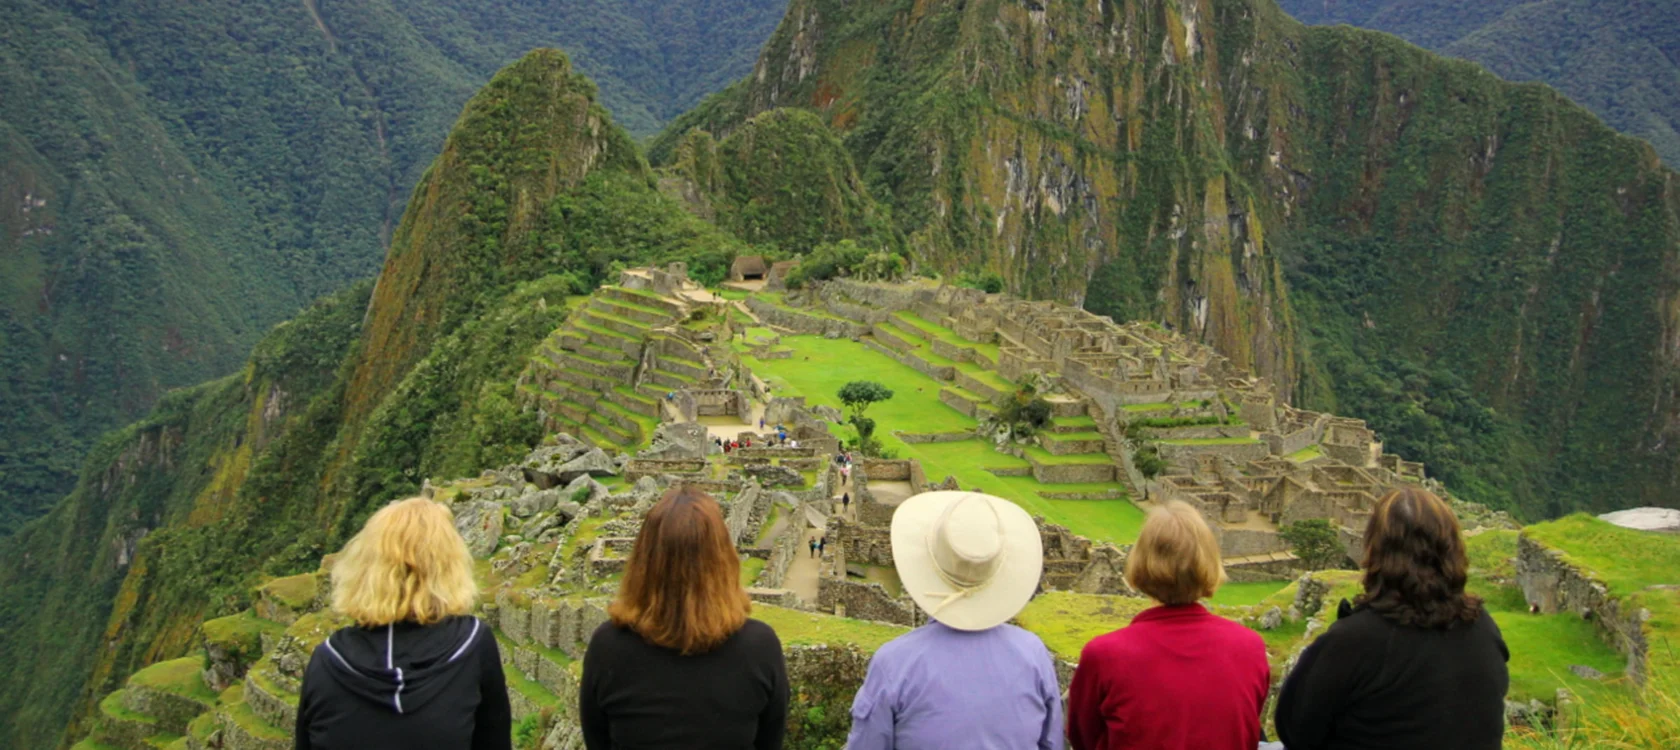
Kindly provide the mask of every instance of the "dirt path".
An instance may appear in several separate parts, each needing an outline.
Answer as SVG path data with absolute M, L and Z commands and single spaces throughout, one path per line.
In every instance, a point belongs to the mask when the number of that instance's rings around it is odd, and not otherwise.
M 797 555 L 788 570 L 782 587 L 792 591 L 808 605 L 816 606 L 818 592 L 818 581 L 821 571 L 821 559 L 812 557 L 808 546 L 809 540 L 819 537 L 822 532 L 818 529 L 808 528 L 803 519 L 795 519 L 802 532 L 801 543 L 797 549 Z

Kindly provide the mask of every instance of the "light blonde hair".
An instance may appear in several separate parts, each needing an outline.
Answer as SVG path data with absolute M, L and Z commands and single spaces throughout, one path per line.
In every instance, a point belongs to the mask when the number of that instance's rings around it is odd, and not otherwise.
M 1200 512 L 1182 501 L 1172 501 L 1151 511 L 1127 560 L 1124 577 L 1131 586 L 1165 605 L 1182 605 L 1213 596 L 1226 577 L 1217 540 Z
M 470 552 L 454 526 L 453 515 L 445 505 L 417 497 L 390 503 L 375 513 L 345 547 L 332 569 L 332 608 L 364 627 L 378 627 L 402 621 L 430 625 L 450 616 L 467 614 L 474 608 L 478 595 Z
M 648 642 L 687 655 L 706 652 L 722 643 L 744 625 L 752 605 L 740 582 L 740 561 L 718 502 L 699 488 L 679 486 L 669 490 L 647 515 L 633 547 L 616 600 L 607 610 L 613 624 L 631 629 Z

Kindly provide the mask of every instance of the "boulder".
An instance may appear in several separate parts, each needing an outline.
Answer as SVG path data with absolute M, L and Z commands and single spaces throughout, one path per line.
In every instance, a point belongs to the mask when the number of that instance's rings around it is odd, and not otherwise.
M 528 492 L 512 500 L 509 506 L 509 511 L 516 517 L 524 519 L 553 509 L 562 496 L 562 491 L 557 489 L 546 489 L 533 492 Z
M 817 405 L 813 411 L 818 417 L 832 424 L 841 424 L 845 422 L 843 414 L 835 407 L 824 405 Z
M 1570 665 L 1569 670 L 1583 679 L 1592 680 L 1599 680 L 1605 677 L 1604 673 L 1592 667 L 1584 665 Z
M 529 454 L 519 466 L 525 480 L 543 489 L 549 489 L 562 485 L 567 481 L 562 478 L 561 469 L 567 464 L 595 449 L 566 433 L 560 433 L 555 436 L 556 444 L 540 446 Z
M 630 493 L 639 498 L 646 496 L 655 498 L 662 493 L 662 488 L 658 481 L 651 476 L 643 476 L 636 481 Z
M 594 448 L 556 468 L 554 472 L 560 484 L 569 484 L 577 478 L 584 475 L 596 477 L 613 476 L 619 472 L 610 455 L 598 448 Z
M 1630 529 L 1676 533 L 1680 533 L 1680 509 L 1651 507 L 1643 507 L 1602 514 L 1599 518 L 1610 523 Z
M 1259 617 L 1258 626 L 1260 630 L 1272 630 L 1281 626 L 1284 619 L 1283 611 L 1278 606 L 1273 606 Z
M 709 433 L 705 426 L 695 422 L 662 423 L 656 429 L 650 443 L 650 447 L 637 455 L 641 458 L 665 460 L 688 459 L 700 459 L 706 456 L 709 448 L 713 447 Z
M 610 495 L 610 490 L 590 475 L 580 475 L 572 480 L 561 493 L 561 497 L 575 505 L 585 503 Z M 579 493 L 585 488 L 589 490 L 588 494 L 580 497 Z M 576 515 L 575 511 L 572 516 Z
M 466 542 L 469 550 L 475 558 L 484 558 L 494 552 L 500 540 L 504 528 L 503 505 L 488 501 L 473 501 L 455 505 L 456 520 L 456 528 Z

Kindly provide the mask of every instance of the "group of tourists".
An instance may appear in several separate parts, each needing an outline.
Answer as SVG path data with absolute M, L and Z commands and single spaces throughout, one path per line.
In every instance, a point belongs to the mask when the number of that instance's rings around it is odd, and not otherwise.
M 714 444 L 726 455 L 743 448 L 750 448 L 752 444 L 750 437 L 743 437 L 737 440 L 725 440 L 724 438 L 714 436 L 713 440 Z
M 1198 511 L 1175 501 L 1152 509 L 1125 564 L 1125 581 L 1155 602 L 1128 625 L 1086 643 L 1064 699 L 1051 653 L 1036 635 L 1009 623 L 1040 587 L 1044 559 L 1038 528 L 1025 511 L 1009 501 L 973 492 L 937 491 L 904 500 L 892 516 L 891 547 L 902 586 L 931 620 L 877 650 L 850 708 L 849 749 L 1250 750 L 1269 745 L 1260 725 L 1272 675 L 1260 635 L 1203 607 L 1225 579 L 1217 539 Z M 1363 595 L 1305 650 L 1283 684 L 1276 704 L 1277 739 L 1289 750 L 1356 748 L 1476 750 L 1501 746 L 1509 653 L 1481 600 L 1465 592 L 1468 565 L 1458 522 L 1443 500 L 1417 488 L 1387 494 L 1373 510 L 1364 539 Z M 696 748 L 772 750 L 782 747 L 790 697 L 782 645 L 772 628 L 749 617 L 751 604 L 739 581 L 739 559 L 718 502 L 696 488 L 669 490 L 645 517 L 606 621 L 592 633 L 583 662 L 576 714 L 589 749 Z M 488 627 L 469 614 L 478 601 L 470 557 L 445 506 L 417 498 L 391 504 L 373 515 L 333 567 L 333 607 L 355 621 L 318 647 L 305 673 L 297 716 L 297 748 L 510 748 L 511 719 L 498 646 Z
M 813 559 L 825 554 L 827 540 L 826 535 L 814 535 L 808 541 L 808 546 Z

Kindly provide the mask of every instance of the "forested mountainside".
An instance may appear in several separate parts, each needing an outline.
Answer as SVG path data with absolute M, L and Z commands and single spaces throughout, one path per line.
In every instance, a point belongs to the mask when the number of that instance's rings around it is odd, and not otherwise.
M 82 458 L 99 434 L 145 413 L 161 392 L 234 370 L 261 333 L 306 303 L 375 272 L 408 191 L 433 156 L 463 103 L 496 69 L 536 46 L 566 46 L 602 86 L 604 102 L 637 134 L 647 134 L 706 94 L 743 75 L 784 9 L 782 0 L 588 2 L 452 0 L 272 3 L 47 2 L 43 0 L 0 0 L 5 27 L 0 39 L 0 224 L 0 507 L 0 537 L 69 492 Z
M 535 347 L 564 320 L 568 296 L 595 287 L 612 264 L 686 260 L 697 277 L 719 281 L 740 244 L 659 192 L 639 148 L 597 102 L 595 88 L 558 52 L 535 52 L 502 72 L 472 99 L 405 210 L 379 280 L 336 295 L 264 337 L 241 373 L 168 395 L 146 419 L 103 440 L 72 494 L 0 548 L 0 711 L 0 746 L 52 747 L 76 709 L 138 667 L 187 648 L 201 616 L 247 602 L 256 577 L 310 566 L 385 500 L 414 491 L 423 476 L 470 474 L 521 455 L 542 436 L 537 417 L 514 407 L 514 381 Z
M 1670 167 L 1680 168 L 1680 14 L 1672 3 L 1661 0 L 1496 0 L 1469 3 L 1446 0 L 1279 0 L 1279 4 L 1295 18 L 1310 24 L 1347 24 L 1392 33 L 1442 54 L 1469 59 L 1512 81 L 1540 81 L 1554 86 L 1622 132 L 1648 140 Z
M 949 275 L 983 265 L 1004 275 L 1016 291 L 1077 302 L 1118 319 L 1155 318 L 1209 342 L 1243 366 L 1254 366 L 1302 405 L 1367 417 L 1396 450 L 1423 460 L 1469 498 L 1538 518 L 1576 508 L 1673 502 L 1676 487 L 1676 299 L 1680 201 L 1675 178 L 1643 143 L 1616 134 L 1550 88 L 1508 83 L 1467 62 L 1443 60 L 1393 37 L 1344 27 L 1303 27 L 1266 0 L 1130 0 L 1015 4 L 998 0 L 850 5 L 830 0 L 795 0 L 750 76 L 678 119 L 651 147 L 655 162 L 671 161 L 684 134 L 697 127 L 724 139 L 750 117 L 776 107 L 811 108 L 839 132 L 871 190 L 892 214 L 921 264 Z

